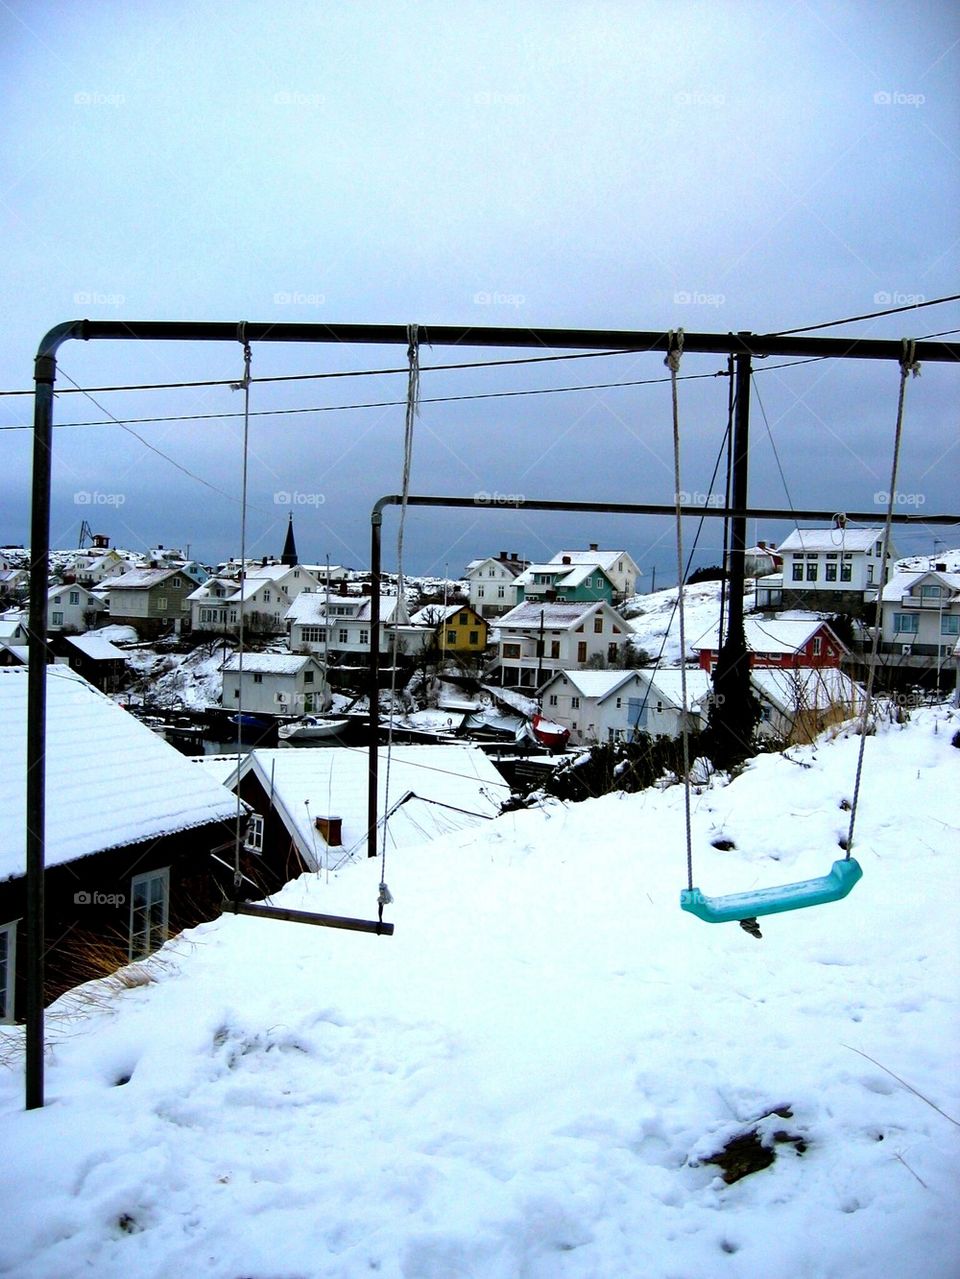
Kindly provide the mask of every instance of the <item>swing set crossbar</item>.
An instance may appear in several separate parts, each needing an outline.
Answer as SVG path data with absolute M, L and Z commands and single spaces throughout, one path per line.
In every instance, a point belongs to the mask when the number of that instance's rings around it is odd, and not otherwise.
M 229 902 L 224 905 L 231 913 L 285 921 L 381 935 L 394 935 L 394 923 L 309 912 L 247 902 Z
M 682 909 L 709 923 L 731 922 L 820 905 L 839 900 L 847 896 L 863 874 L 862 869 L 854 857 L 835 861 L 828 875 L 788 884 L 758 889 L 753 891 L 713 897 L 704 895 L 698 887 L 681 891 L 680 904 Z

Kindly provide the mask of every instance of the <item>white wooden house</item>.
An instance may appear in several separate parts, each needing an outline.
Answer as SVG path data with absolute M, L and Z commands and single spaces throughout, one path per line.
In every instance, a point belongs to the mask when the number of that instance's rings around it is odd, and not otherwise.
M 260 576 L 249 573 L 243 581 L 221 576 L 211 577 L 188 596 L 192 630 L 222 633 L 238 633 L 242 611 L 244 627 L 258 633 L 279 634 L 285 629 L 285 615 L 292 601 L 283 581 L 284 575 L 292 572 L 284 566 L 274 566 L 283 570 L 281 574 Z
M 314 657 L 307 655 L 245 653 L 241 670 L 240 654 L 234 654 L 222 667 L 223 682 L 222 705 L 227 710 L 242 709 L 245 713 L 287 716 L 323 710 L 329 707 L 331 701 L 323 666 Z
M 550 562 L 556 564 L 579 565 L 596 565 L 603 569 L 613 584 L 615 598 L 621 599 L 628 598 L 636 593 L 636 582 L 642 575 L 641 570 L 629 553 L 624 550 L 600 549 L 599 544 L 593 543 L 585 550 L 563 550 L 553 556 Z
M 934 569 L 896 574 L 884 589 L 881 600 L 881 625 L 880 652 L 885 662 L 920 669 L 924 668 L 937 669 L 950 660 L 960 635 L 960 573 Z
M 364 665 L 369 654 L 371 641 L 371 596 L 327 596 L 325 591 L 304 591 L 292 603 L 285 614 L 291 652 L 327 654 L 330 662 L 342 665 Z M 379 651 L 382 657 L 391 652 L 396 631 L 398 648 L 402 652 L 422 641 L 422 628 L 411 628 L 405 604 L 398 596 L 380 596 Z
M 825 529 L 797 529 L 776 548 L 783 561 L 781 599 L 783 607 L 826 609 L 861 609 L 864 604 L 876 599 L 877 592 L 889 578 L 898 553 L 891 543 L 885 563 L 882 556 L 883 528 L 853 529 L 845 526 Z
M 542 689 L 542 711 L 547 718 L 569 729 L 571 744 L 590 744 L 631 740 L 640 733 L 658 736 L 677 737 L 680 733 L 682 700 L 679 668 L 626 670 L 561 670 Z M 689 667 L 686 672 L 688 729 L 695 732 L 704 725 L 711 689 L 711 680 L 707 672 Z
M 496 664 L 502 685 L 530 689 L 538 688 L 559 671 L 581 669 L 593 663 L 620 663 L 624 641 L 632 634 L 629 624 L 605 601 L 583 602 L 522 603 L 498 620 L 497 630 L 499 637 Z
M 468 585 L 468 596 L 471 607 L 481 616 L 487 618 L 500 616 L 517 605 L 519 598 L 515 579 L 528 567 L 527 561 L 514 552 L 500 551 L 497 557 L 490 556 L 473 560 L 466 565 L 465 574 Z
M 106 610 L 102 600 L 79 582 L 53 586 L 48 593 L 47 626 L 49 632 L 66 631 L 80 633 L 100 624 L 101 616 Z

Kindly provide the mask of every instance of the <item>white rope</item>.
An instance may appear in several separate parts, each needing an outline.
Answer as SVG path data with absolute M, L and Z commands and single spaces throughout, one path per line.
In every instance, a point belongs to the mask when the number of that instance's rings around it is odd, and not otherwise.
M 231 387 L 244 393 L 242 467 L 240 562 L 240 591 L 238 637 L 237 759 L 237 800 L 234 847 L 234 893 L 237 900 L 242 886 L 242 877 L 240 857 L 243 804 L 241 799 L 239 770 L 241 765 L 242 745 L 244 628 L 246 525 L 248 486 L 248 461 L 249 415 L 252 353 L 246 337 L 246 324 L 240 324 L 238 338 L 243 344 L 244 370 L 242 380 Z
M 419 364 L 419 340 L 418 325 L 407 325 L 408 339 L 408 382 L 405 418 L 400 512 L 397 541 L 397 605 L 393 629 L 390 692 L 390 708 L 387 737 L 387 749 L 384 790 L 384 813 L 389 811 L 390 779 L 394 718 L 396 699 L 396 677 L 398 662 L 398 622 L 406 619 L 405 582 L 403 564 L 403 545 L 405 521 L 409 494 L 414 432 L 414 421 L 419 412 L 420 377 Z M 381 835 L 381 872 L 378 899 L 379 915 L 382 921 L 383 907 L 393 900 L 385 879 L 387 836 L 387 820 L 383 821 Z M 374 642 L 379 643 L 379 637 L 374 637 Z
M 670 371 L 672 410 L 675 494 L 675 521 L 678 585 L 678 611 L 681 664 L 681 729 L 683 760 L 685 836 L 688 888 L 693 888 L 689 739 L 687 690 L 684 595 L 684 573 L 682 536 L 679 411 L 677 382 L 683 350 L 683 329 L 669 333 L 669 348 L 664 362 Z
M 906 384 L 909 377 L 920 375 L 920 365 L 916 359 L 916 342 L 910 338 L 902 341 L 898 403 L 887 507 L 881 546 L 880 580 L 877 590 L 875 614 L 865 693 L 859 723 L 860 737 L 855 781 L 845 850 L 846 858 L 851 858 L 863 767 L 865 746 L 872 699 L 882 622 L 882 601 L 890 542 L 901 446 Z

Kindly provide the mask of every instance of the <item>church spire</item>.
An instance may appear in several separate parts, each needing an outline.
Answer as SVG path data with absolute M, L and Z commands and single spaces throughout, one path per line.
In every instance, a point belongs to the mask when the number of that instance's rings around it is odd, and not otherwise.
M 291 567 L 299 564 L 293 529 L 292 518 L 292 512 L 289 516 L 289 522 L 282 554 L 281 559 L 281 564 Z

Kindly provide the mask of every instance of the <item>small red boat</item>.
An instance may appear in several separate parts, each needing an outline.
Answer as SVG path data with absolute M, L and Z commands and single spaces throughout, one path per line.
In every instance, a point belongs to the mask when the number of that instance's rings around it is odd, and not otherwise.
M 534 736 L 540 744 L 550 749 L 561 749 L 565 747 L 570 735 L 569 729 L 557 723 L 547 720 L 538 712 L 531 720 L 531 729 Z

